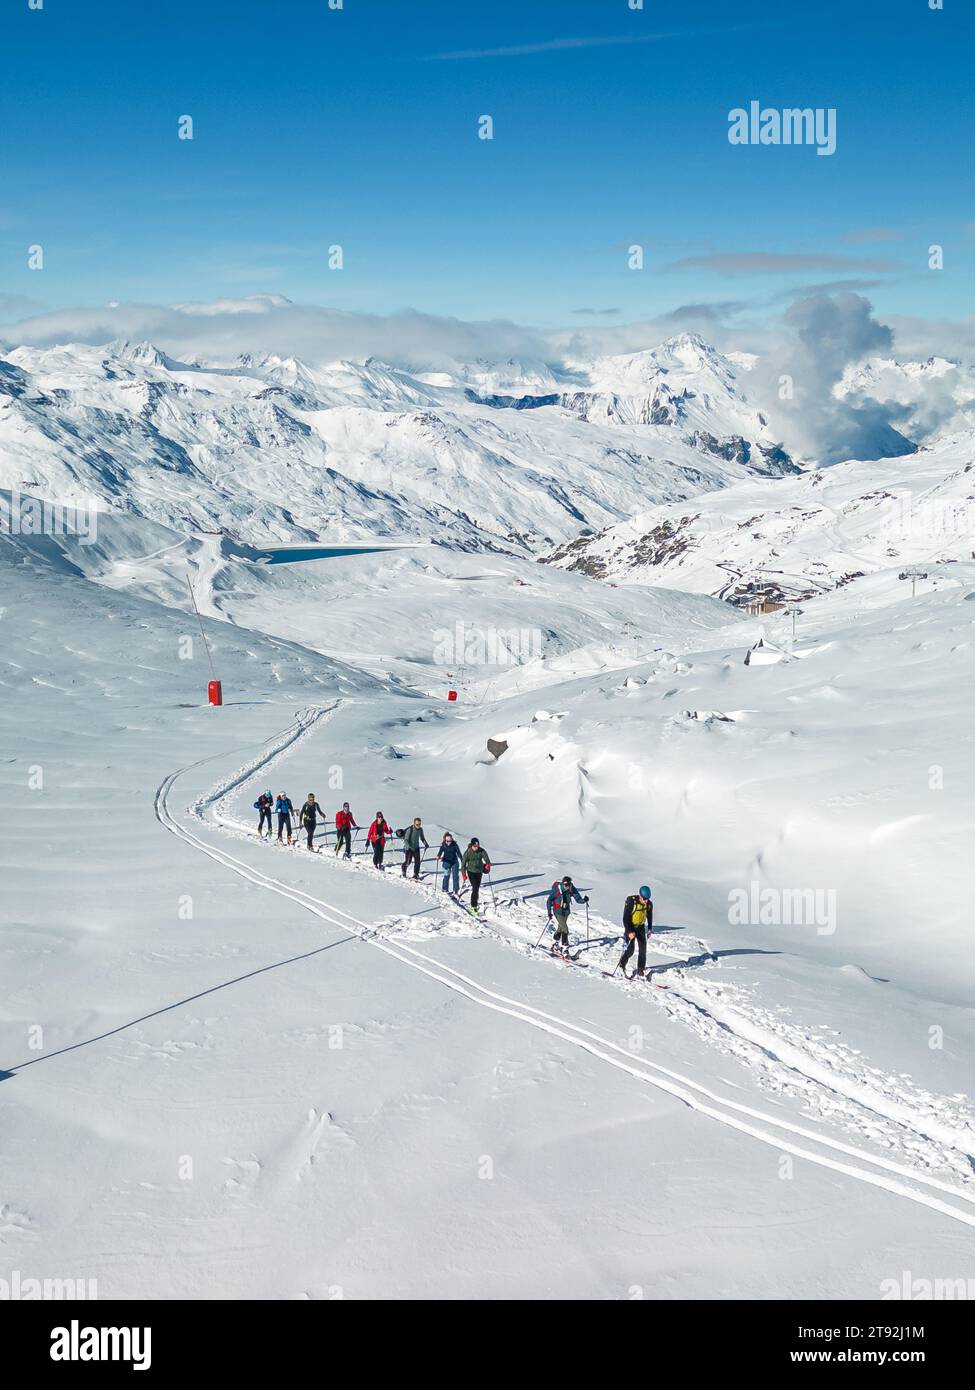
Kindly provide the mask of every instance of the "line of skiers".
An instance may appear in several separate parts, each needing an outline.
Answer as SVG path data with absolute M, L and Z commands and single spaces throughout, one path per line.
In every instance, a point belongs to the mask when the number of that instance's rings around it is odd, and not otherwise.
M 445 832 L 435 858 L 442 875 L 442 891 L 459 895 L 461 875 L 471 888 L 470 909 L 477 916 L 482 875 L 491 871 L 490 855 L 473 836 L 464 851 L 450 832 Z M 404 879 L 412 866 L 414 880 L 419 879 L 422 851 L 429 848 L 420 817 L 415 817 L 409 827 L 394 831 L 379 810 L 367 830 L 366 844 L 373 849 L 373 866 L 383 872 L 385 847 L 393 836 L 402 839 L 405 855 L 401 868 Z M 653 927 L 653 908 L 650 886 L 642 885 L 637 893 L 626 897 L 623 914 L 625 948 L 616 969 L 625 968 L 637 948 L 636 976 L 645 976 L 647 941 Z M 552 955 L 569 956 L 569 919 L 573 901 L 589 906 L 589 897 L 580 893 L 567 873 L 553 883 L 547 898 L 547 920 L 555 925 Z M 292 844 L 294 805 L 283 791 L 276 799 L 267 791 L 253 805 L 259 813 L 258 835 L 272 836 L 272 809 L 277 818 L 277 841 Z M 352 857 L 352 831 L 360 829 L 347 801 L 334 817 L 336 837 L 335 854 L 343 852 L 346 860 Z M 314 794 L 309 794 L 297 815 L 299 829 L 305 830 L 307 849 L 314 850 L 313 842 L 319 820 L 327 820 Z
M 314 794 L 310 793 L 297 814 L 290 798 L 283 791 L 275 799 L 269 791 L 260 795 L 253 807 L 259 812 L 258 835 L 271 839 L 273 833 L 272 812 L 277 818 L 277 841 L 292 844 L 295 818 L 299 829 L 305 832 L 307 849 L 314 850 L 314 838 L 319 822 L 328 820 Z M 443 870 L 442 891 L 449 891 L 452 880 L 454 894 L 459 893 L 461 874 L 471 887 L 470 909 L 476 914 L 478 910 L 480 886 L 483 875 L 490 872 L 490 857 L 474 836 L 463 852 L 451 833 L 446 832 L 437 853 L 437 864 Z M 384 870 L 385 847 L 394 835 L 402 840 L 405 856 L 401 867 L 404 878 L 412 867 L 414 880 L 419 879 L 422 853 L 429 848 L 420 817 L 415 817 L 410 826 L 394 832 L 380 810 L 367 829 L 366 844 L 372 851 L 372 863 L 377 869 Z M 336 857 L 343 852 L 346 859 L 352 858 L 352 832 L 361 828 L 355 819 L 348 802 L 334 816 Z
M 290 798 L 283 792 L 274 798 L 269 791 L 260 795 L 253 805 L 259 813 L 258 836 L 272 838 L 272 815 L 277 817 L 277 841 L 284 843 L 285 836 L 288 844 L 292 844 L 296 819 L 299 830 L 305 830 L 308 849 L 314 849 L 313 841 L 319 820 L 324 823 L 327 818 L 315 795 L 310 793 L 297 814 Z M 350 810 L 349 803 L 345 802 L 335 816 L 336 844 L 335 851 L 337 856 L 344 847 L 346 859 L 351 857 L 352 830 L 359 828 Z

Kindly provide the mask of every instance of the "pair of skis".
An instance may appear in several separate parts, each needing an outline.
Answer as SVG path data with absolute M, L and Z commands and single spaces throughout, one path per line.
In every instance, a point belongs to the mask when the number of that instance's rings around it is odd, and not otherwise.
M 646 971 L 643 977 L 638 976 L 637 970 L 627 973 L 624 966 L 621 972 L 624 978 L 629 981 L 639 978 L 644 978 L 646 982 L 659 988 L 668 989 L 668 985 L 660 983 L 652 978 L 653 974 L 653 967 Z M 612 978 L 616 976 L 617 972 L 621 970 L 621 963 L 618 963 L 613 971 L 604 970 L 602 973 L 604 977 Z
M 535 949 L 565 963 L 578 966 L 581 968 L 588 968 L 589 963 L 579 960 L 579 952 L 574 956 L 567 951 L 553 949 L 542 944 L 538 944 Z
M 482 910 L 479 905 L 477 910 L 464 901 L 457 895 L 448 891 L 446 895 L 452 902 L 476 920 L 481 920 L 482 914 Z

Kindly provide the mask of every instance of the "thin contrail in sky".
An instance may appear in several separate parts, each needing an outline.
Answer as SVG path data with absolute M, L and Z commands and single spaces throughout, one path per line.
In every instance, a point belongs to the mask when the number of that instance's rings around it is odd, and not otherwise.
M 527 44 L 479 50 L 460 50 L 428 55 L 426 61 L 442 61 L 528 55 L 547 52 L 597 47 L 641 45 L 676 38 L 687 38 L 743 32 L 756 26 L 734 26 L 701 30 L 664 31 L 653 34 L 559 38 Z

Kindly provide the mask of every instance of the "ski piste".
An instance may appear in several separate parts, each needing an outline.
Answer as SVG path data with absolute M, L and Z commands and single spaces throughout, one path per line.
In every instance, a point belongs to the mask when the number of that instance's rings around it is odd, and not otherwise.
M 676 990 L 651 979 L 650 983 L 668 993 L 668 1017 L 673 1020 L 719 1030 L 713 1035 L 724 1040 L 728 1037 L 736 1038 L 739 1034 L 734 1023 L 734 1014 L 729 1016 L 715 999 L 696 991 L 688 998 L 685 990 Z M 496 922 L 486 915 L 482 924 L 478 914 L 478 927 L 483 926 L 492 931 L 497 930 L 503 939 L 513 945 L 517 944 L 512 930 L 502 917 Z M 388 924 L 389 932 L 385 931 L 386 924 L 384 919 L 384 940 L 393 941 L 399 940 L 399 923 L 408 923 L 411 915 L 392 917 Z M 614 953 L 619 951 L 618 939 L 619 929 L 611 923 L 602 924 L 595 918 L 595 929 L 612 938 Z M 719 966 L 719 961 L 715 954 L 701 938 L 693 938 L 702 962 L 707 959 Z M 684 959 L 684 955 L 658 944 L 650 944 L 650 950 L 674 959 Z M 349 872 L 365 873 L 373 877 L 374 871 L 371 867 L 354 863 L 348 866 Z M 522 937 L 520 949 L 530 949 L 534 942 L 524 940 L 524 932 L 527 928 L 527 920 L 523 920 L 517 930 Z M 635 997 L 641 992 L 636 986 L 636 982 L 626 977 L 625 990 Z M 427 888 L 417 887 L 427 902 L 437 901 L 437 896 Z M 808 1097 L 809 1076 L 802 1082 L 804 1096 Z M 470 914 L 465 907 L 462 915 L 469 921 Z M 231 830 L 231 826 L 221 817 L 226 830 Z M 693 951 L 693 945 L 688 944 L 685 951 Z M 652 998 L 652 991 L 644 991 L 648 998 Z M 234 830 L 244 830 L 234 824 Z M 770 1040 L 773 1052 L 776 1044 Z M 605 974 L 612 974 L 611 970 L 606 970 Z M 770 1045 L 766 1041 L 766 1050 Z M 325 873 L 332 873 L 330 868 Z M 606 944 L 606 951 L 611 948 Z M 821 1073 L 816 1073 L 816 1080 Z
M 517 1016 L 537 1016 L 529 1010 L 541 1003 L 545 1030 L 554 1027 L 566 1034 L 565 1022 L 552 1023 L 553 1017 L 572 1015 L 573 1027 L 584 1027 L 589 1035 L 597 1032 L 598 994 L 628 999 L 633 1009 L 638 998 L 648 1000 L 648 1012 L 658 1016 L 665 1028 L 676 1032 L 675 1047 L 682 1047 L 679 1030 L 689 1026 L 704 1038 L 715 1038 L 724 1048 L 728 1039 L 742 1056 L 744 1047 L 756 1048 L 754 1042 L 746 1041 L 746 1032 L 755 1036 L 754 1026 L 749 1019 L 744 1026 L 736 1022 L 736 1013 L 726 1005 L 726 986 L 719 980 L 711 994 L 702 990 L 697 979 L 675 988 L 663 987 L 659 982 L 624 979 L 617 990 L 605 991 L 595 987 L 598 977 L 594 970 L 576 980 L 558 981 L 558 976 L 549 976 L 553 981 L 549 998 L 540 998 L 531 991 L 514 990 L 498 978 L 493 964 L 487 980 L 472 954 L 458 960 L 458 948 L 466 935 L 497 934 L 506 945 L 526 954 L 538 954 L 530 951 L 541 925 L 536 908 L 523 896 L 499 900 L 498 912 L 484 913 L 472 927 L 468 908 L 459 913 L 446 905 L 446 895 L 438 894 L 439 884 L 413 884 L 408 895 L 394 876 L 399 863 L 392 859 L 394 883 L 388 886 L 393 912 L 356 925 L 356 934 L 377 930 L 377 923 L 381 923 L 381 931 L 371 945 L 384 945 L 405 952 L 419 951 L 420 959 L 417 965 L 425 973 L 434 972 L 438 979 L 456 980 L 465 997 L 471 998 L 475 991 L 470 981 L 480 976 L 489 994 L 477 996 L 484 999 L 484 1008 L 515 1012 Z M 344 892 L 335 892 L 335 886 L 345 871 L 377 881 L 383 877 L 366 862 L 352 862 L 339 872 L 332 872 L 330 855 L 311 869 L 309 859 L 300 886 L 280 884 L 275 889 L 313 912 L 324 913 L 326 919 L 341 923 L 346 921 L 327 905 L 329 898 L 351 905 Z M 677 933 L 651 943 L 649 949 L 675 961 L 696 954 L 704 964 L 705 955 L 719 971 L 722 964 L 699 938 L 688 939 L 687 934 Z M 619 926 L 594 917 L 594 932 L 606 939 L 593 947 L 594 964 L 613 966 L 619 959 Z M 803 1079 L 791 1081 L 791 1086 L 803 1088 L 803 1101 L 822 1084 L 821 1078 L 803 1074 Z M 777 1106 L 771 1116 L 755 1111 L 755 1105 L 746 1106 L 751 1115 L 740 1115 L 742 1121 L 754 1125 L 758 1112 L 763 1126 L 783 1115 Z M 423 898 L 424 905 L 434 909 L 440 902 L 441 912 L 416 912 L 416 898 Z M 771 1065 L 777 1082 L 780 1075 L 780 1062 L 767 1057 L 761 1066 Z M 606 1052 L 607 1043 L 587 1035 L 585 1043 Z M 579 1008 L 579 990 L 590 993 L 591 1001 Z M 812 1153 L 812 1140 L 804 1136 L 799 1147 Z M 768 1033 L 760 1034 L 763 1046 L 768 1039 L 775 1053 L 775 1043 Z M 451 971 L 462 966 L 463 979 L 458 981 Z M 252 862 L 266 858 L 252 849 Z M 650 1065 L 651 1057 L 645 1055 L 640 1067 Z M 481 967 L 492 958 L 484 954 L 481 958 Z M 904 1148 L 898 1148 L 896 1157 L 904 1159 Z M 636 1065 L 627 1050 L 627 1065 Z M 644 990 L 643 983 L 650 983 L 657 987 Z M 657 1051 L 651 1062 L 662 1062 Z M 663 1001 L 658 987 L 669 996 Z M 714 1098 L 708 1098 L 707 1104 L 714 1108 Z M 851 1151 L 846 1156 L 860 1162 Z M 544 972 L 539 971 L 540 983 Z

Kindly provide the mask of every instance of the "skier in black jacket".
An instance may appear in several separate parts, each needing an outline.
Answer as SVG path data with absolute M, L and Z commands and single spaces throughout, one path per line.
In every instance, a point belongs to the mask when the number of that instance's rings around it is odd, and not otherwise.
M 320 806 L 317 802 L 314 794 L 309 794 L 300 811 L 300 825 L 305 829 L 307 837 L 307 847 L 310 851 L 315 849 L 313 842 L 319 816 L 325 819 Z
M 259 836 L 263 836 L 265 824 L 267 828 L 267 837 L 270 838 L 272 833 L 272 818 L 273 798 L 269 791 L 260 795 L 253 808 L 259 810 L 259 823 L 258 832 Z
M 653 919 L 653 909 L 650 886 L 642 885 L 637 894 L 628 896 L 625 901 L 623 915 L 623 923 L 626 945 L 619 964 L 623 969 L 625 975 L 625 966 L 632 956 L 635 944 L 638 950 L 637 966 L 634 975 L 644 977 L 646 969 L 647 936 L 652 933 Z

